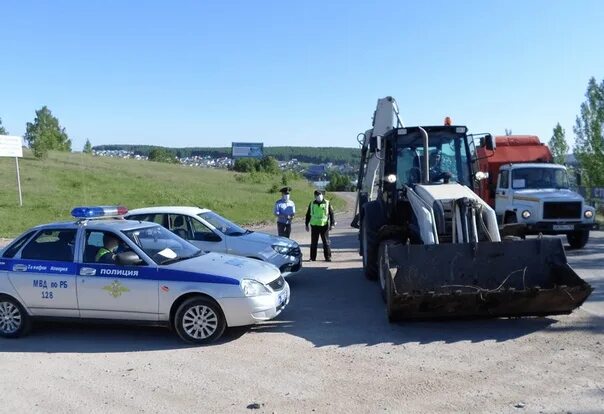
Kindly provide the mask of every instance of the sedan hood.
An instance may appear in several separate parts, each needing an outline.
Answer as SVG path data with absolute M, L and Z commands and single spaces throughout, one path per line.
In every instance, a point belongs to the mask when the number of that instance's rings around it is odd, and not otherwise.
M 253 279 L 266 284 L 273 281 L 279 277 L 280 273 L 279 269 L 271 264 L 258 260 L 225 254 L 217 253 L 208 253 L 208 254 L 160 267 L 168 270 L 208 274 L 214 276 L 226 277 L 238 280 L 247 279 Z
M 272 244 L 270 245 L 278 244 L 282 245 L 293 246 L 296 244 L 294 241 L 284 237 L 281 237 L 266 233 L 260 232 L 251 232 L 239 237 L 244 241 L 249 242 L 260 243 L 265 245 Z

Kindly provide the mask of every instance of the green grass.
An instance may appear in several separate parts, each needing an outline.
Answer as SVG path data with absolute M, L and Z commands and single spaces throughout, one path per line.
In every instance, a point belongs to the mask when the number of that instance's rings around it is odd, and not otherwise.
M 19 159 L 23 199 L 23 207 L 19 207 L 15 171 L 15 161 L 11 158 L 0 158 L 0 237 L 13 237 L 34 225 L 61 220 L 71 220 L 70 211 L 76 205 L 124 205 L 131 209 L 148 206 L 165 205 L 197 205 L 211 209 L 239 223 L 247 225 L 273 221 L 272 210 L 274 202 L 281 194 L 268 192 L 282 186 L 280 174 L 276 176 L 239 174 L 222 170 L 196 168 L 144 161 L 98 157 L 80 153 L 65 153 L 51 152 L 47 160 L 37 160 L 27 150 L 23 158 Z M 299 216 L 305 212 L 305 207 L 312 198 L 313 189 L 306 180 L 290 180 L 287 184 L 293 188 L 292 197 L 298 208 Z M 327 196 L 333 199 L 334 208 L 341 209 L 346 204 L 341 198 Z

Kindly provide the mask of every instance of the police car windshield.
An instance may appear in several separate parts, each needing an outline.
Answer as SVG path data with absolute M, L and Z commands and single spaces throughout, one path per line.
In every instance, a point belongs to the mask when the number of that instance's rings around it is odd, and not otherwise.
M 210 211 L 210 212 L 199 213 L 199 217 L 201 218 L 210 224 L 214 227 L 219 231 L 228 236 L 240 236 L 245 234 L 250 233 L 250 231 L 242 228 L 234 223 L 215 213 Z
M 201 250 L 192 245 L 161 226 L 157 225 L 122 232 L 159 265 L 163 265 L 198 256 L 201 254 Z

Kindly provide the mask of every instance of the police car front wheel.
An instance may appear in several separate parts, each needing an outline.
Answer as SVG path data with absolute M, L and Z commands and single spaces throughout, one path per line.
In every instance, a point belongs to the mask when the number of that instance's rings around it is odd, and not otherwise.
M 183 302 L 179 307 L 175 314 L 174 326 L 179 336 L 185 341 L 198 344 L 205 344 L 210 343 L 218 339 L 223 333 L 226 327 L 225 319 L 221 310 L 218 304 L 208 298 L 202 297 L 194 297 Z
M 18 302 L 11 297 L 0 295 L 0 337 L 13 338 L 19 337 L 24 335 L 29 331 L 30 325 L 30 320 L 29 316 Z

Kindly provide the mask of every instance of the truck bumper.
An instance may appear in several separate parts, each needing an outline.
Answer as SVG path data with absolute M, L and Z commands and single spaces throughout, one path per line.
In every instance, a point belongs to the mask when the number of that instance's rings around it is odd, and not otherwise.
M 582 231 L 599 230 L 599 223 L 590 223 L 546 222 L 538 222 L 536 223 L 527 223 L 525 234 L 549 234 L 553 235 L 560 234 L 566 234 L 578 231 Z

